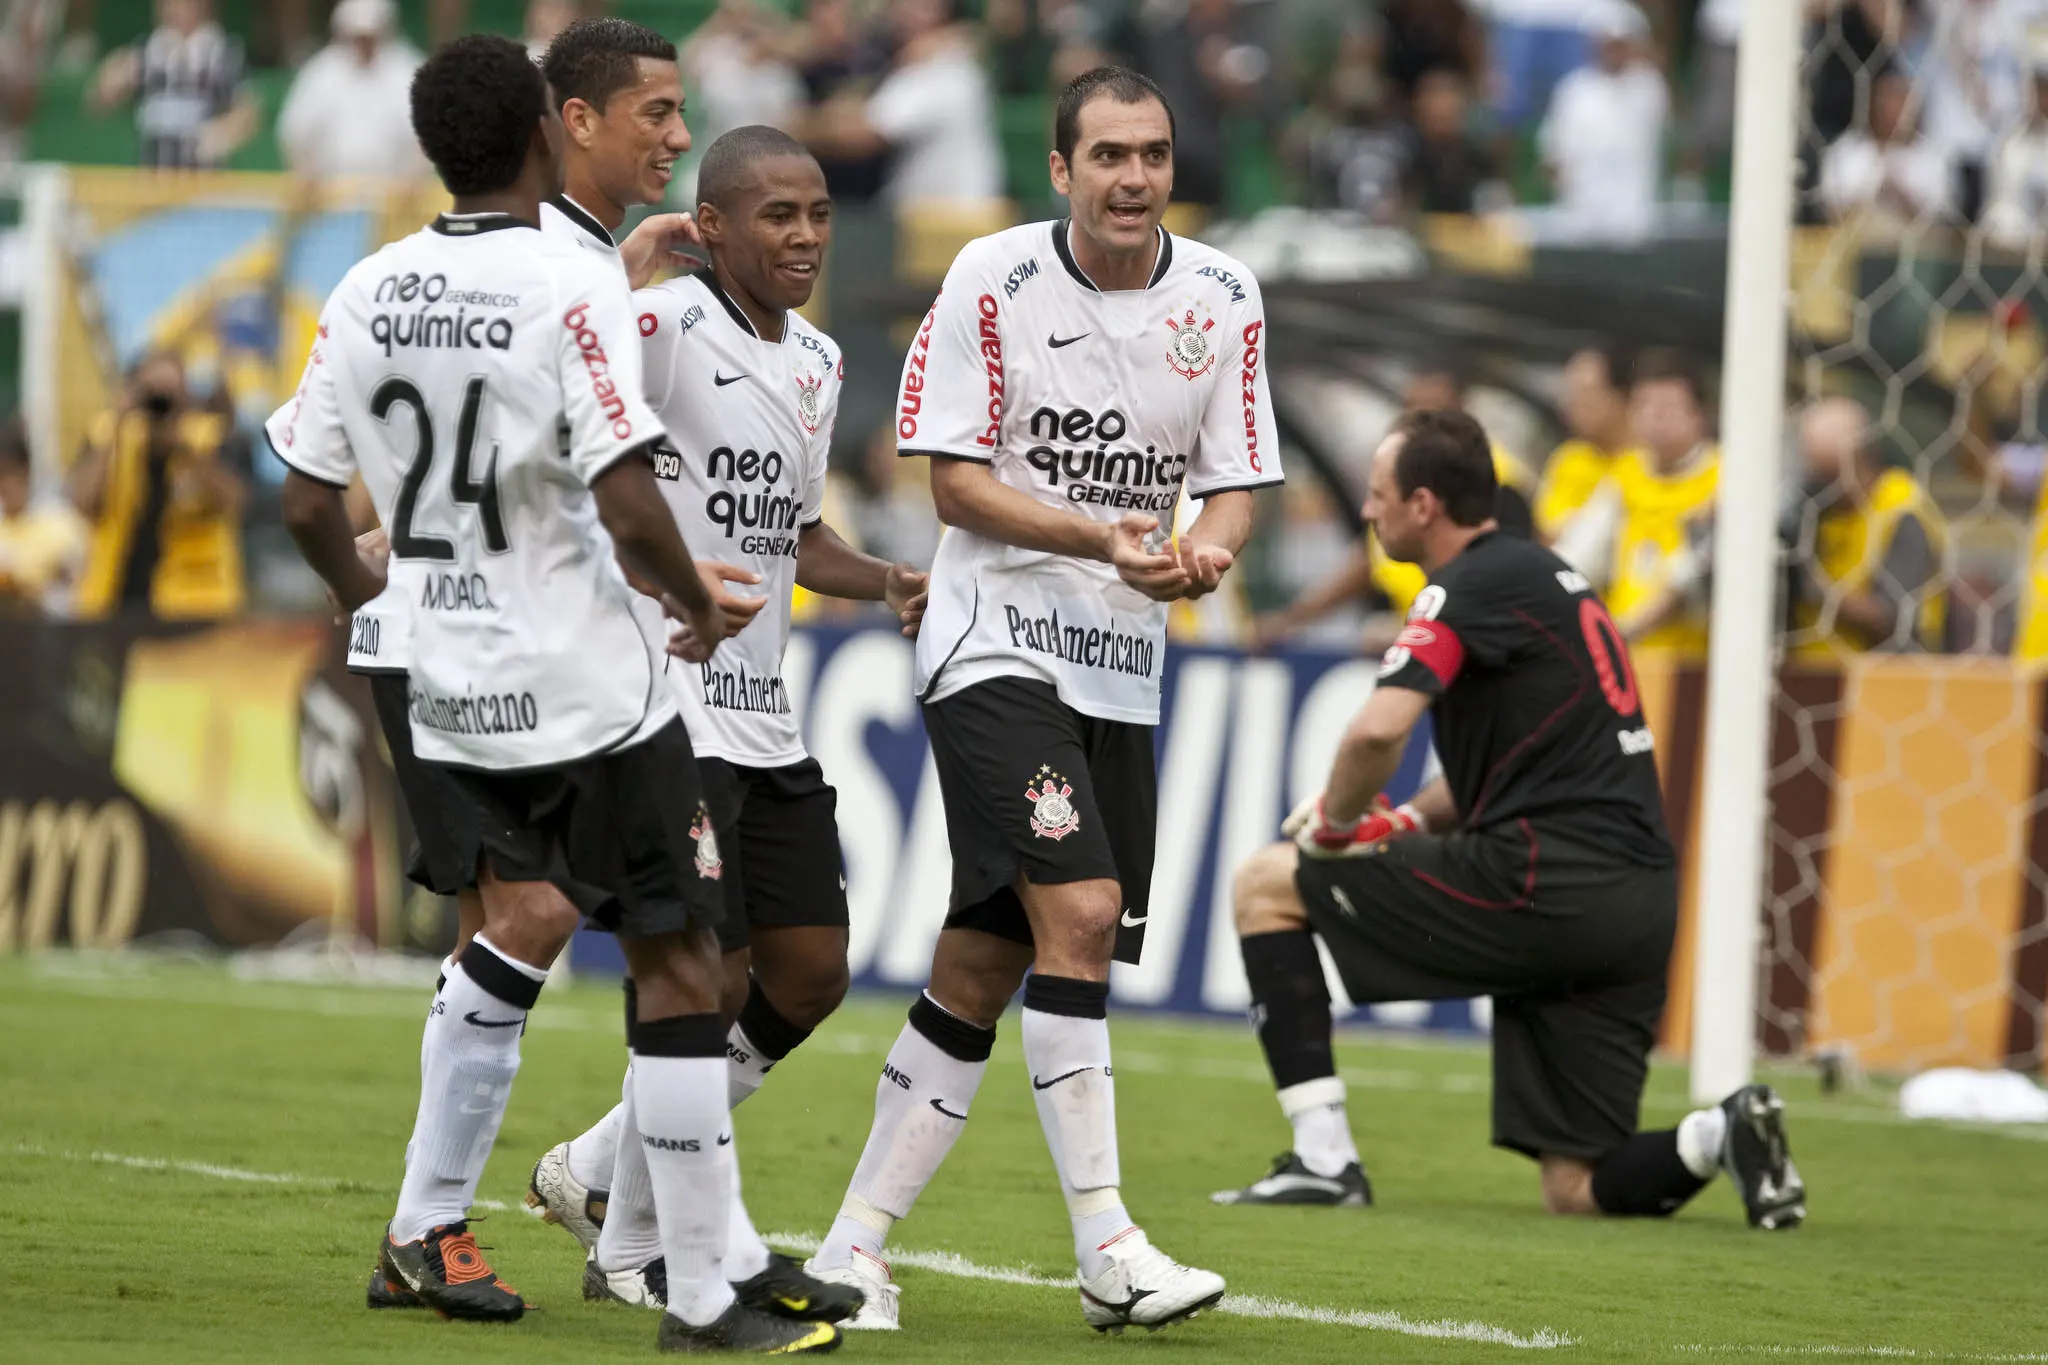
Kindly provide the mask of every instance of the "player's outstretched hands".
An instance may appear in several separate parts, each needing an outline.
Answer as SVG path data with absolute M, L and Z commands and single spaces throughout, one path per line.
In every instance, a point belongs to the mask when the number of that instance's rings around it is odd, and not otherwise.
M 1334 824 L 1325 815 L 1323 794 L 1303 800 L 1282 824 L 1282 834 L 1292 840 L 1305 856 L 1321 859 L 1352 857 L 1368 853 L 1390 840 L 1422 829 L 1421 816 L 1412 805 L 1391 806 L 1383 795 L 1375 797 L 1366 814 L 1352 825 Z
M 678 623 L 671 630 L 667 652 L 688 662 L 701 663 L 708 659 L 721 641 L 736 634 L 752 621 L 766 603 L 766 597 L 743 597 L 728 590 L 727 584 L 757 585 L 762 581 L 759 573 L 720 561 L 698 560 L 696 566 L 707 593 L 708 607 L 700 616 L 671 597 L 663 597 L 665 611 Z
M 676 268 L 693 263 L 694 258 L 683 250 L 685 245 L 702 245 L 702 237 L 693 216 L 687 213 L 664 213 L 650 216 L 641 222 L 619 247 L 620 259 L 626 270 L 630 287 L 634 289 L 645 287 L 662 267 Z
M 1199 544 L 1183 539 L 1178 543 L 1177 555 L 1183 569 L 1188 576 L 1188 586 L 1183 596 L 1189 599 L 1199 598 L 1213 591 L 1219 586 L 1223 576 L 1234 563 L 1234 557 L 1228 549 L 1220 546 Z
M 928 575 L 905 564 L 898 563 L 891 566 L 885 580 L 885 601 L 890 610 L 896 614 L 901 624 L 901 633 L 907 638 L 916 638 L 928 600 Z
M 1110 562 L 1124 582 L 1153 600 L 1172 601 L 1187 595 L 1190 582 L 1189 572 L 1178 554 L 1163 548 L 1157 552 L 1147 546 L 1147 539 L 1159 531 L 1159 524 L 1155 518 L 1139 513 L 1127 513 L 1110 528 Z

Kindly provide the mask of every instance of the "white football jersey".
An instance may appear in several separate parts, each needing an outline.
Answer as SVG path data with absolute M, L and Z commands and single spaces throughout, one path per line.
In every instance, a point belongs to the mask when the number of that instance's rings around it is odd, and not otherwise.
M 410 657 L 410 604 L 417 595 L 411 578 L 412 566 L 391 561 L 387 590 L 354 612 L 349 634 L 347 667 L 359 673 L 402 673 L 408 668 Z M 540 224 L 543 236 L 567 242 L 609 259 L 624 277 L 624 267 L 610 233 L 593 216 L 565 196 L 541 205 Z
M 762 575 L 759 586 L 733 588 L 739 595 L 766 595 L 766 604 L 743 632 L 727 640 L 700 666 L 673 661 L 669 672 L 696 752 L 746 766 L 769 767 L 799 762 L 805 755 L 800 728 L 780 676 L 788 636 L 800 532 L 820 519 L 829 448 L 843 374 L 837 345 L 794 313 L 787 314 L 781 342 L 766 341 L 707 272 L 636 292 L 647 396 L 670 441 L 655 454 L 656 474 L 694 556 L 748 568 Z
M 1104 293 L 1088 280 L 1069 252 L 1063 220 L 1023 225 L 972 241 L 961 251 L 909 350 L 898 394 L 898 451 L 987 462 L 1001 483 L 1104 523 L 1141 511 L 1170 528 L 1183 487 L 1196 498 L 1278 484 L 1282 478 L 1264 360 L 1264 316 L 1258 287 L 1244 266 L 1210 247 L 1160 232 L 1157 264 L 1146 289 Z M 1102 719 L 1157 724 L 1168 608 L 1122 583 L 1110 565 L 1003 545 L 956 527 L 945 531 L 932 567 L 930 601 L 916 647 L 919 695 L 934 700 L 994 676 L 1026 676 L 1050 681 L 1068 706 Z
M 662 431 L 643 399 L 638 341 L 625 280 L 613 266 L 502 214 L 447 216 L 352 267 L 330 297 L 298 393 L 268 423 L 269 440 L 287 463 L 306 476 L 344 487 L 359 469 L 391 540 L 394 572 L 410 585 L 409 701 L 415 749 L 423 759 L 492 770 L 553 766 L 636 741 L 677 715 L 660 674 L 665 652 L 658 611 L 644 611 L 620 571 L 587 486 L 623 458 L 642 458 Z

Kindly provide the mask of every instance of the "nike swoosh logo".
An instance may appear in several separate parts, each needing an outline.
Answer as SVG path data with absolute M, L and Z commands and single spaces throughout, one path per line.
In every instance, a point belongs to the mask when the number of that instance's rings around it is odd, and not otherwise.
M 729 1145 L 733 1140 L 733 1135 L 729 1133 L 721 1135 L 717 1138 L 716 1143 L 719 1146 Z
M 718 387 L 726 386 L 749 377 L 746 373 L 730 377 L 726 377 L 715 371 L 714 376 L 714 385 Z
M 1056 349 L 1063 348 L 1084 339 L 1093 333 L 1083 333 L 1069 338 L 1062 338 L 1049 334 L 1048 339 L 1048 347 Z
M 1134 916 L 1133 911 L 1127 908 L 1123 912 L 1120 922 L 1123 927 L 1131 928 L 1140 927 L 1149 921 L 1149 914 Z
M 941 1099 L 934 1097 L 929 1102 L 931 1107 L 941 1114 L 957 1120 L 966 1121 L 967 1115 L 963 1113 L 956 1113 L 945 1108 Z
M 494 1111 L 494 1106 L 488 1105 L 477 1107 L 473 1107 L 466 1104 L 458 1105 L 460 1113 L 471 1116 L 490 1113 Z
M 1033 1075 L 1032 1083 L 1035 1090 L 1044 1090 L 1065 1080 L 1088 1071 L 1098 1069 L 1093 1066 L 1084 1066 L 1055 1077 L 1048 1081 L 1041 1082 Z
M 486 1020 L 479 1017 L 479 1011 L 471 1011 L 464 1016 L 464 1021 L 479 1028 L 500 1028 L 518 1026 L 524 1022 L 523 1017 L 499 1021 Z

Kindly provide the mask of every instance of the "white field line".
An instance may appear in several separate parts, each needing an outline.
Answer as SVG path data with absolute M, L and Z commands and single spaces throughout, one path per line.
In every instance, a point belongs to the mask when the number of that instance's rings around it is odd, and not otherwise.
M 1460 1341 L 1527 1350 L 1552 1350 L 1580 1345 L 1577 1337 L 1545 1327 L 1525 1335 L 1478 1321 L 1413 1319 L 1390 1311 L 1329 1309 L 1260 1295 L 1228 1295 L 1214 1311 L 1235 1316 L 1285 1320 L 1434 1339 Z M 1680 1344 L 1666 1348 L 1675 1355 L 1807 1358 L 1870 1358 L 1984 1363 L 1988 1365 L 2048 1363 L 2048 1353 L 1965 1353 L 1879 1345 L 1800 1345 Z M 256 1171 L 207 1163 L 97 1151 L 53 1150 L 30 1144 L 16 1144 L 5 1150 L 11 1156 L 58 1160 L 191 1175 L 234 1182 L 315 1189 L 351 1188 L 359 1182 L 284 1173 Z M 893 1264 L 956 1278 L 1073 1291 L 1074 1279 L 1043 1275 L 1028 1267 L 986 1266 L 952 1252 L 892 1251 Z M 820 1239 L 808 1233 L 768 1233 L 764 1240 L 802 1254 L 815 1251 Z M 482 1199 L 475 1206 L 496 1212 L 509 1207 L 501 1201 Z
M 116 972 L 87 972 L 73 966 L 60 970 L 37 968 L 37 986 L 79 995 L 341 1017 L 424 1017 L 417 1000 L 385 989 L 342 986 L 227 995 Z M 1836 1099 L 1793 1106 L 1795 1124 L 1814 1122 L 1939 1129 L 2033 1142 L 2048 1142 L 2048 1125 L 1974 1123 L 1965 1121 L 1909 1119 L 1885 1104 Z M 1118 1047 L 1115 1066 L 1130 1073 L 1238 1082 L 1270 1087 L 1270 1074 L 1255 1058 L 1235 1059 Z M 1339 1068 L 1348 1085 L 1371 1091 L 1455 1094 L 1485 1094 L 1491 1080 L 1483 1070 L 1431 1074 L 1414 1069 Z M 597 1032 L 617 1036 L 621 1027 L 616 1007 L 591 1008 L 559 1003 L 535 1010 L 530 1027 L 537 1032 Z M 894 1038 L 828 1029 L 808 1040 L 806 1048 L 838 1055 L 883 1057 Z M 1644 1109 L 1680 1115 L 1693 1107 L 1684 1098 L 1645 1095 Z M 1426 1047 L 1447 1050 L 1460 1045 L 1432 1039 Z M 1006 1037 L 997 1051 L 1015 1053 L 1017 1044 Z M 1374 1046 L 1388 1045 L 1388 1037 L 1374 1035 Z
M 2048 1353 L 1978 1353 L 1873 1345 L 1858 1346 L 1838 1345 L 1725 1345 L 1691 1344 L 1672 1347 L 1675 1353 L 1708 1356 L 1733 1356 L 1767 1358 L 1824 1358 L 1887 1359 L 1968 1362 L 1982 1362 L 1986 1365 L 2002 1365 L 2007 1362 L 2048 1362 Z
M 1528 1350 L 1550 1350 L 1579 1344 L 1572 1336 L 1545 1327 L 1525 1335 L 1477 1321 L 1419 1320 L 1389 1311 L 1335 1310 L 1261 1296 L 1226 1295 L 1214 1312 L 1228 1315 L 1288 1320 L 1421 1337 L 1472 1342 Z M 1025 1267 L 986 1266 L 951 1252 L 889 1251 L 891 1264 L 959 1278 L 1075 1292 L 1075 1278 L 1046 1276 Z M 767 1233 L 763 1240 L 792 1251 L 807 1253 L 817 1250 L 819 1238 L 803 1233 Z

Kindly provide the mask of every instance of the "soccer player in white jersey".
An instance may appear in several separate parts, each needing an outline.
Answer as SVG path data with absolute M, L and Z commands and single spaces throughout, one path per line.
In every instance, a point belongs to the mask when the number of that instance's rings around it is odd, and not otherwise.
M 755 125 L 726 132 L 705 154 L 699 172 L 699 220 L 711 268 L 635 294 L 648 396 L 669 438 L 654 460 L 658 480 L 688 539 L 718 562 L 699 561 L 708 580 L 729 579 L 740 568 L 766 604 L 747 631 L 702 664 L 670 670 L 718 829 L 728 915 L 724 925 L 729 1099 L 736 1107 L 840 1003 L 847 986 L 848 916 L 838 843 L 835 793 L 807 752 L 781 674 L 794 586 L 842 598 L 885 601 L 912 632 L 923 609 L 925 574 L 857 552 L 822 522 L 821 503 L 842 372 L 838 346 L 793 311 L 809 301 L 829 240 L 832 207 L 821 170 L 808 150 L 778 129 Z M 606 1212 L 585 1271 L 586 1296 L 654 1307 L 661 1297 L 660 1251 L 640 1153 L 619 1143 Z M 750 1261 L 738 1209 L 726 1269 L 743 1298 L 794 1315 L 841 1319 L 861 1306 L 856 1291 L 809 1279 L 795 1262 L 753 1242 Z M 630 1124 L 631 1086 L 622 1105 L 599 1124 Z M 563 1183 L 545 1157 L 535 1186 Z
M 299 392 L 267 428 L 289 470 L 280 499 L 287 528 L 344 607 L 361 605 L 386 587 L 351 539 L 341 491 L 359 471 L 390 534 L 391 555 L 419 583 L 408 677 L 412 738 L 419 757 L 449 777 L 447 823 L 474 863 L 487 921 L 451 968 L 428 1021 L 442 1046 L 423 1050 L 421 1102 L 402 1190 L 382 1251 L 385 1274 L 448 1317 L 513 1320 L 526 1304 L 490 1270 L 466 1227 L 467 1210 L 518 1070 L 518 1039 L 552 962 L 576 924 L 548 883 L 620 937 L 639 995 L 629 1032 L 639 1113 L 670 1276 L 662 1349 L 780 1351 L 833 1347 L 836 1332 L 741 1306 L 721 1271 L 733 1181 L 715 931 L 724 909 L 704 856 L 715 844 L 688 740 L 663 673 L 661 611 L 627 584 L 622 559 L 689 625 L 687 652 L 702 660 L 731 632 L 657 491 L 648 454 L 662 433 L 643 401 L 630 297 L 615 270 L 537 232 L 540 199 L 560 188 L 561 123 L 524 48 L 501 38 L 473 37 L 449 45 L 423 65 L 412 84 L 413 125 L 456 210 L 355 266 L 329 298 Z
M 1135 961 L 1145 929 L 1156 820 L 1154 752 L 1167 603 L 1215 589 L 1250 530 L 1253 490 L 1282 478 L 1263 364 L 1264 322 L 1259 290 L 1242 264 L 1161 229 L 1173 177 L 1173 117 L 1155 84 L 1129 71 L 1104 67 L 1075 79 L 1058 101 L 1050 176 L 1073 218 L 1018 227 L 974 241 L 960 252 L 910 349 L 900 387 L 897 434 L 901 454 L 929 457 L 935 505 L 948 528 L 937 553 L 917 654 L 917 683 L 943 795 L 953 860 L 952 904 L 929 979 L 883 1069 L 872 1132 L 812 1273 L 863 1287 L 869 1304 L 850 1326 L 895 1326 L 898 1304 L 881 1249 L 962 1131 L 1007 1001 L 1023 981 L 1022 1041 L 1037 1108 L 1071 1217 L 1084 1321 L 1100 1330 L 1165 1326 L 1218 1301 L 1222 1277 L 1179 1265 L 1150 1245 L 1121 1202 L 1106 1000 L 1111 960 Z M 1183 493 L 1203 501 L 1203 510 L 1178 542 L 1162 533 Z

